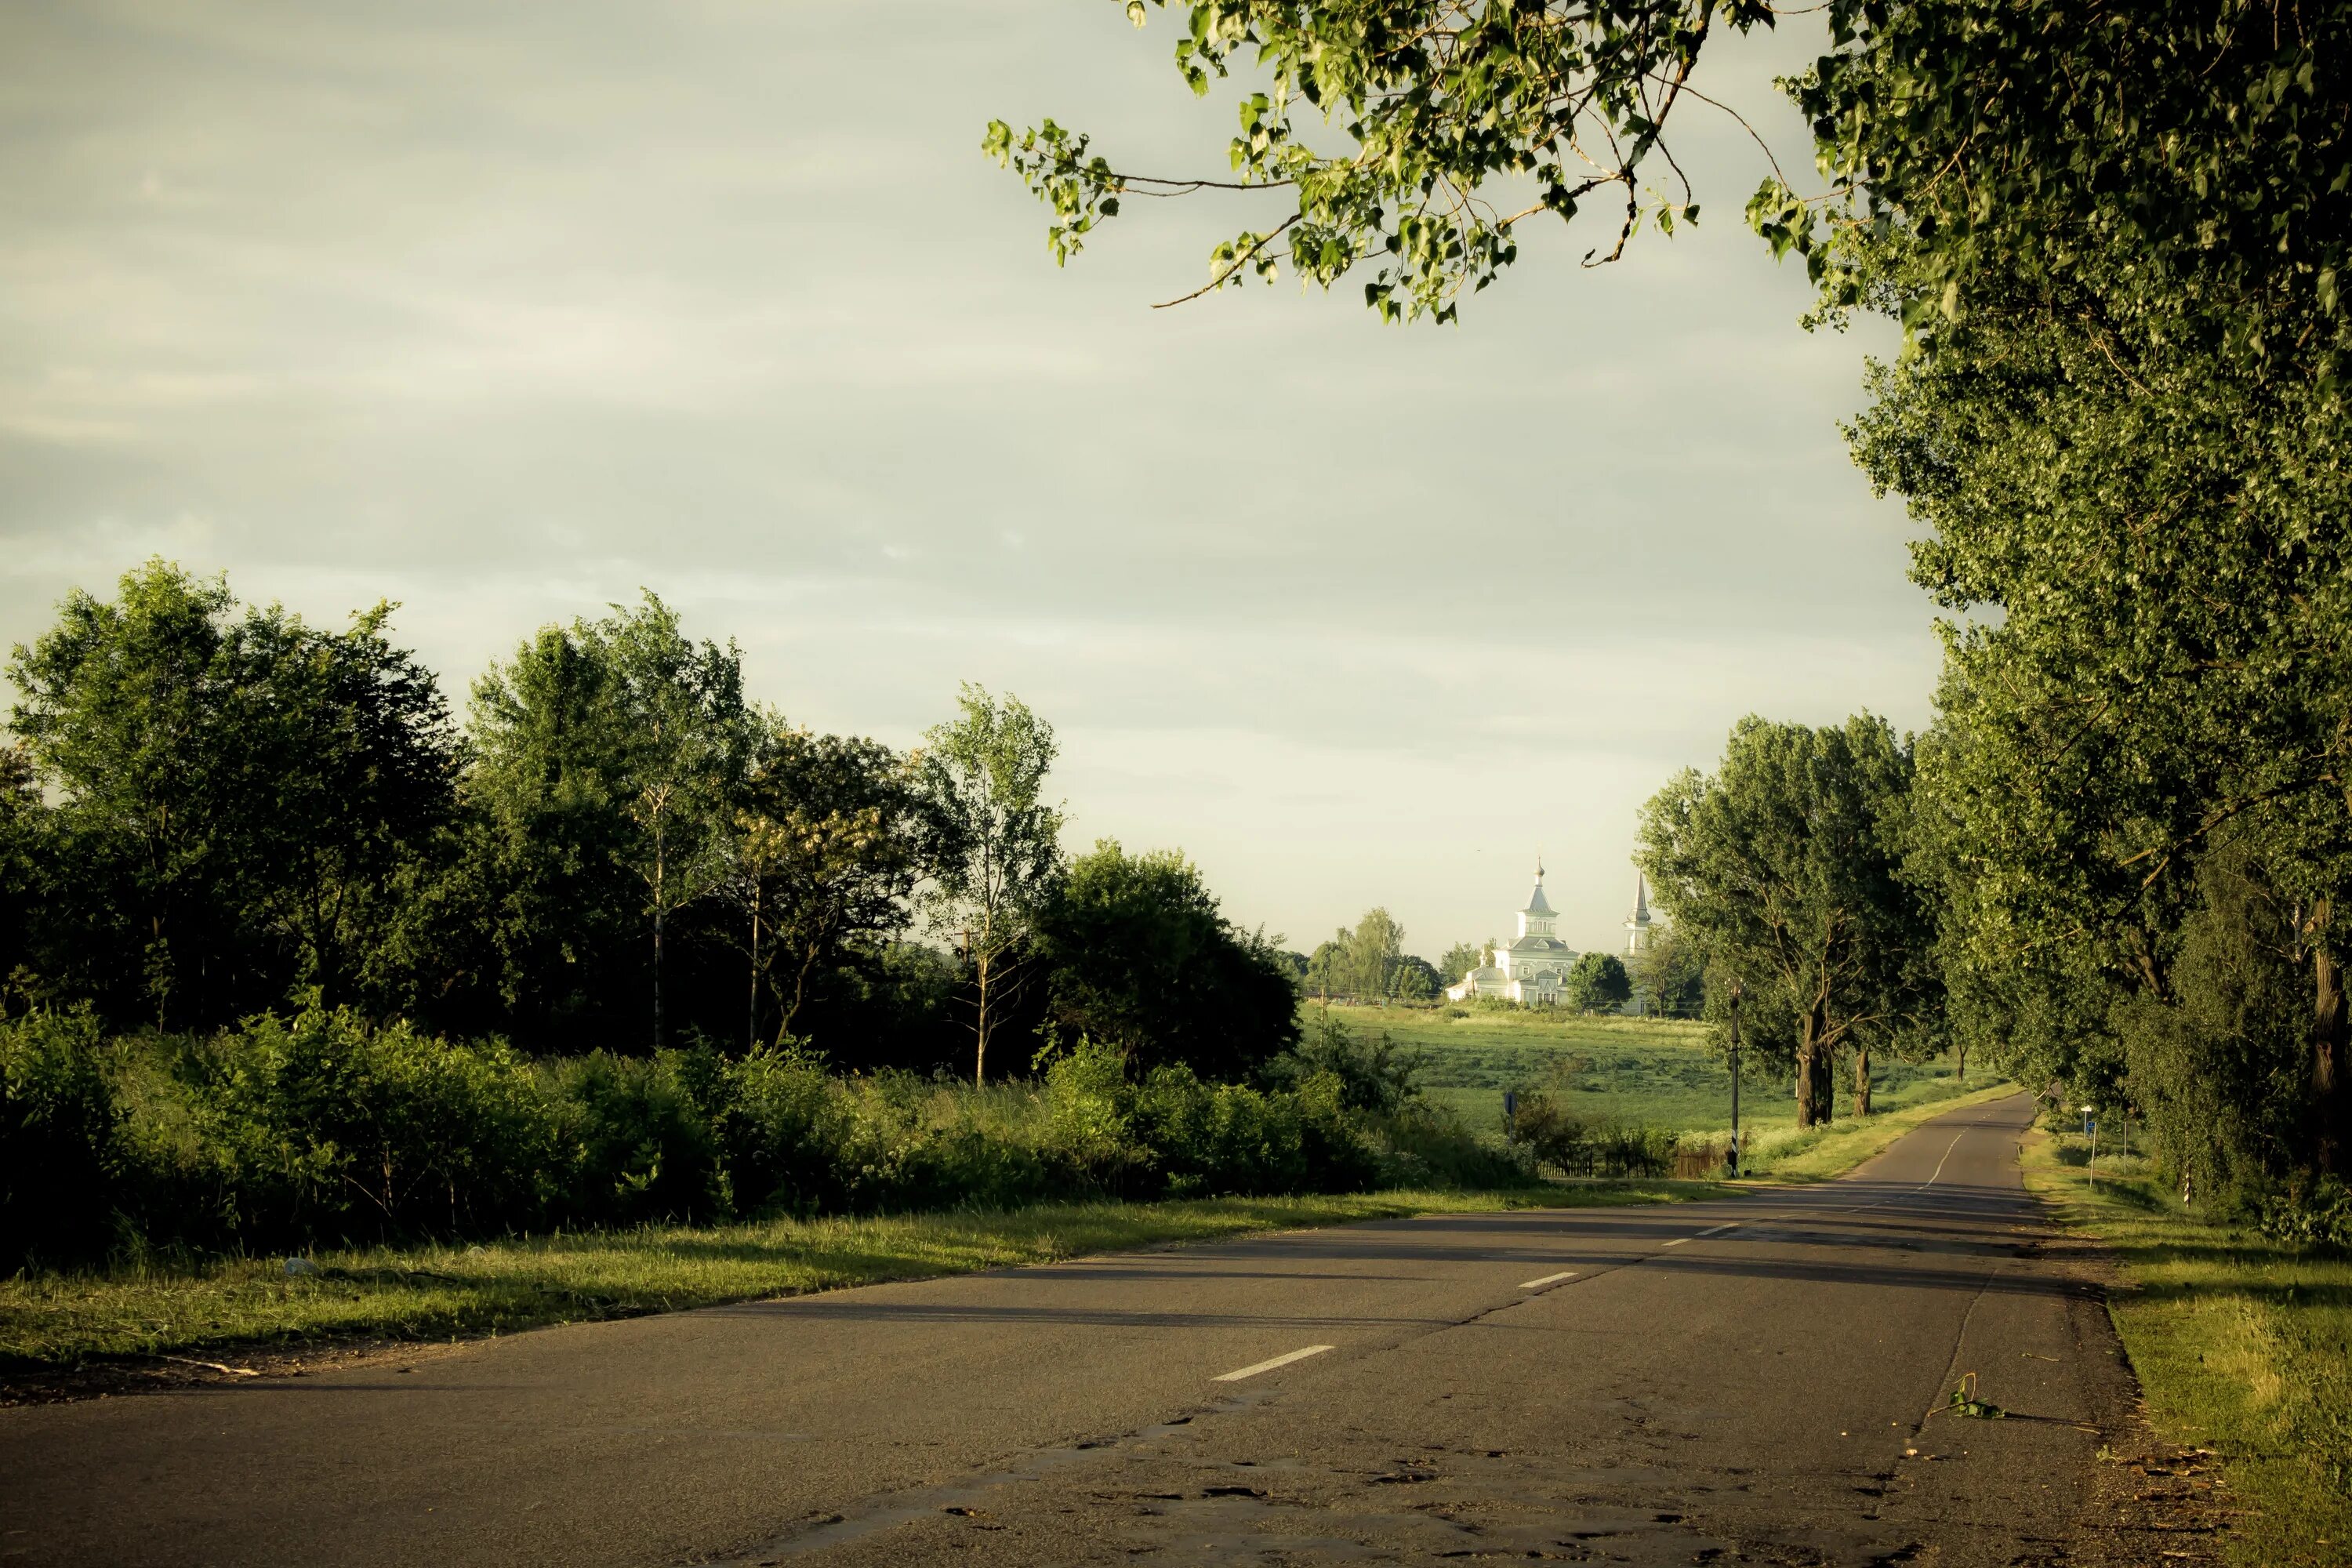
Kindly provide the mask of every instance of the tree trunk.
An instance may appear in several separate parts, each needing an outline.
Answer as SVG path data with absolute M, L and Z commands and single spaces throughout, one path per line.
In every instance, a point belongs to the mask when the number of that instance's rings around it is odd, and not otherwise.
M 1799 1128 L 1803 1129 L 1828 1123 L 1833 1117 L 1831 1055 L 1822 1038 L 1827 1028 L 1822 1008 L 1817 1001 L 1800 1020 L 1795 1089 Z
M 1964 1088 L 1967 1048 L 1964 1039 L 1955 1043 L 1956 1059 L 1956 1078 L 1958 1085 Z
M 990 994 L 990 963 L 988 955 L 982 953 L 977 957 L 976 976 L 978 995 L 976 1025 L 975 1086 L 984 1085 L 985 1060 L 992 1021 L 989 1015 Z
M 654 1050 L 659 1051 L 664 1042 L 664 1016 L 662 988 L 663 944 L 665 916 L 665 846 L 661 818 L 656 814 L 653 831 L 654 848 L 652 891 L 653 935 L 652 1013 Z
M 747 1054 L 756 1049 L 758 1037 L 757 1012 L 760 985 L 759 954 L 760 947 L 760 893 L 755 885 L 751 909 L 751 938 L 748 952 L 749 989 L 747 1003 L 747 1024 L 746 1045 Z
M 1856 1118 L 1865 1118 L 1871 1114 L 1872 1086 L 1870 1073 L 1870 1052 L 1866 1047 L 1855 1051 L 1853 1093 L 1854 1114 Z
M 2314 947 L 2315 1009 L 2312 1024 L 2313 1156 L 2315 1168 L 2322 1173 L 2343 1173 L 2352 1149 L 2347 1149 L 2347 1121 L 2352 1118 L 2352 1085 L 2347 1083 L 2347 1002 L 2342 971 L 2332 953 L 2323 945 Z M 2324 905 L 2318 918 L 2325 920 Z

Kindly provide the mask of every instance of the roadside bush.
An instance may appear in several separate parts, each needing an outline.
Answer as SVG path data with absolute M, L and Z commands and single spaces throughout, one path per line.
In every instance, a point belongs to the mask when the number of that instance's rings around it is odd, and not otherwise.
M 701 1047 L 634 1058 L 602 1053 L 531 1063 L 500 1042 L 458 1043 L 314 1006 L 289 1019 L 264 1015 L 215 1036 L 102 1039 L 89 1018 L 39 1015 L 0 1028 L 0 1261 L 47 1267 L 176 1249 L 261 1248 L 505 1234 L 542 1226 L 710 1221 L 730 1216 L 1013 1207 L 1050 1200 L 1354 1191 L 1386 1184 L 1518 1185 L 1534 1174 L 1526 1151 L 1491 1149 L 1413 1091 L 1410 1063 L 1335 1031 L 1257 1085 L 1204 1082 L 1189 1066 L 1162 1066 L 1136 1078 L 1123 1051 L 1082 1039 L 1033 1083 L 982 1087 L 896 1071 L 845 1077 L 793 1045 L 730 1059 Z
M 554 1215 L 572 1225 L 641 1224 L 658 1220 L 707 1221 L 723 1217 L 732 1209 L 712 1121 L 694 1087 L 696 1056 L 667 1050 L 651 1058 L 625 1058 L 599 1051 L 546 1065 L 541 1089 L 562 1152 Z
M 1669 1174 L 1675 1163 L 1675 1135 L 1666 1131 L 1587 1118 L 1563 1107 L 1551 1094 L 1541 1090 L 1524 1090 L 1519 1092 L 1509 1126 L 1512 1142 L 1525 1146 L 1537 1160 L 1570 1176 L 1656 1177 Z
M 2291 1184 L 2264 1198 L 2256 1214 L 2259 1230 L 2269 1238 L 2297 1246 L 2324 1247 L 2335 1250 L 2352 1250 L 2352 1187 L 2335 1176 L 2324 1176 L 2305 1182 Z
M 311 1008 L 289 1022 L 265 1014 L 224 1035 L 195 1064 L 194 1100 L 205 1139 L 226 1154 L 237 1237 L 249 1245 L 493 1233 L 532 1222 L 562 1173 L 556 1126 L 528 1063 L 500 1042 L 459 1045 L 418 1033 L 403 1023 L 377 1028 L 349 1010 Z
M 851 1205 L 852 1173 L 846 1168 L 856 1121 L 856 1106 L 820 1058 L 789 1045 L 763 1047 L 719 1068 L 705 1093 L 735 1206 L 743 1213 L 806 1215 Z
M 1418 1051 L 1400 1051 L 1386 1030 L 1371 1042 L 1360 1041 L 1342 1021 L 1326 1016 L 1311 1026 L 1297 1046 L 1270 1059 L 1260 1074 L 1269 1087 L 1295 1089 L 1318 1073 L 1328 1073 L 1339 1080 L 1342 1105 L 1351 1110 L 1391 1113 L 1420 1096 L 1419 1076 L 1427 1059 Z
M 119 1140 L 121 1114 L 101 1058 L 104 1047 L 93 1016 L 84 1011 L 68 1015 L 41 1012 L 0 1026 L 0 1268 L 83 1261 L 105 1254 L 114 1239 L 114 1215 L 123 1161 Z

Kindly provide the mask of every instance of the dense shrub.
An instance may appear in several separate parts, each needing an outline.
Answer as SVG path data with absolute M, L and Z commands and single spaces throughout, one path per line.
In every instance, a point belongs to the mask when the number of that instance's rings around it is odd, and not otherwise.
M 248 1249 L 721 1217 L 1014 1206 L 1049 1199 L 1353 1191 L 1390 1183 L 1510 1184 L 1532 1178 L 1524 1155 L 1488 1149 L 1412 1092 L 1409 1072 L 1384 1053 L 1326 1040 L 1265 1085 L 1207 1083 L 1183 1065 L 1135 1073 L 1125 1051 L 1082 1039 L 1032 1084 L 974 1087 L 898 1071 L 845 1077 L 793 1046 L 729 1058 L 703 1047 L 628 1058 L 600 1052 L 534 1064 L 499 1041 L 459 1043 L 315 1006 L 288 1020 L 265 1015 L 216 1036 L 105 1040 L 89 1018 L 40 1015 L 0 1028 L 0 1234 L 10 1265 L 77 1262 L 141 1247 Z
M 501 1043 L 457 1044 L 418 1033 L 403 1024 L 377 1029 L 351 1011 L 310 1009 L 289 1022 L 265 1014 L 218 1038 L 202 1059 L 194 1095 L 207 1141 L 226 1152 L 234 1176 L 237 1229 L 256 1244 L 284 1238 L 342 1240 L 494 1231 L 536 1215 L 562 1173 L 557 1127 L 529 1064 Z
M 698 1053 L 663 1052 L 648 1060 L 599 1051 L 553 1062 L 541 1070 L 541 1115 L 551 1115 L 558 1142 L 551 1162 L 557 1184 L 553 1200 L 554 1217 L 572 1225 L 633 1224 L 668 1219 L 707 1221 L 725 1217 L 732 1208 L 718 1139 L 704 1098 L 695 1092 Z
M 1659 1177 L 1671 1173 L 1675 1160 L 1675 1135 L 1667 1131 L 1586 1117 L 1565 1108 L 1547 1091 L 1525 1089 L 1518 1094 L 1509 1127 L 1513 1142 L 1527 1149 L 1534 1158 L 1569 1176 Z
M 2339 1251 L 2352 1250 L 2352 1187 L 2335 1176 L 2322 1176 L 2309 1181 L 2292 1183 L 2267 1195 L 2257 1209 L 2257 1225 L 2265 1236 L 2294 1245 L 2322 1247 Z
M 1360 1041 L 1345 1024 L 1326 1015 L 1308 1029 L 1297 1045 L 1268 1060 L 1260 1075 L 1270 1086 L 1293 1089 L 1318 1073 L 1329 1073 L 1339 1080 L 1343 1102 L 1349 1109 L 1392 1113 L 1419 1096 L 1418 1078 L 1427 1060 L 1421 1051 L 1400 1051 L 1385 1029 L 1373 1041 Z
M 65 1016 L 43 1014 L 0 1026 L 0 1268 L 73 1261 L 105 1253 L 112 1241 L 111 1200 L 121 1174 L 120 1114 L 111 1085 L 102 1068 L 98 1026 L 87 1011 Z

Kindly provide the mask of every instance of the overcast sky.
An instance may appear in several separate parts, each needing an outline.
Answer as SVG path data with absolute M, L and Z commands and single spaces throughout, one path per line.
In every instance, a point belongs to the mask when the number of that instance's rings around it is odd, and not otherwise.
M 1920 725 L 1936 660 L 1926 599 L 1905 582 L 1900 506 L 1872 499 L 1836 435 L 1875 339 L 1802 332 L 1802 270 L 1775 266 L 1738 216 L 1763 166 L 1737 125 L 1688 105 L 1676 151 L 1699 182 L 1703 225 L 1591 272 L 1575 259 L 1604 235 L 1529 231 L 1520 265 L 1449 329 L 1381 327 L 1349 289 L 1325 298 L 1283 284 L 1152 311 L 1205 278 L 1207 247 L 1249 209 L 1147 203 L 1056 271 L 1038 205 L 977 151 L 988 118 L 1076 123 L 1129 168 L 1213 172 L 1234 121 L 1228 95 L 1194 101 L 1171 69 L 1172 15 L 1138 35 L 1110 0 L 922 0 L 882 9 L 808 4 L 115 5 L 0 7 L 0 644 L 37 637 L 57 600 L 158 553 L 329 624 L 381 597 L 453 694 L 533 628 L 655 589 L 702 636 L 740 640 L 752 691 L 802 722 L 910 743 L 969 678 L 1020 694 L 1057 727 L 1074 841 L 1183 847 L 1238 918 L 1306 944 L 1381 902 L 1423 954 L 1507 930 L 1538 847 L 1570 942 L 1613 946 L 1631 900 L 1635 809 L 1676 768 L 1709 764 L 1743 712 L 1826 722 L 1863 706 Z M 1809 165 L 1801 123 L 1768 85 L 1813 51 L 1790 35 L 1713 54 L 1700 82 L 1747 110 L 1794 170 Z

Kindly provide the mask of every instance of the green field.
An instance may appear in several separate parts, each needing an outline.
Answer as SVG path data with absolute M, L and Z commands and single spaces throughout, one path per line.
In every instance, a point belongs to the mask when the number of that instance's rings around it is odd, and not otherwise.
M 1453 1019 L 1442 1010 L 1334 1006 L 1328 1012 L 1363 1039 L 1386 1033 L 1399 1047 L 1420 1052 L 1426 1060 L 1420 1079 L 1432 1100 L 1454 1110 L 1473 1130 L 1499 1131 L 1504 1091 L 1538 1087 L 1565 1091 L 1571 1107 L 1599 1116 L 1688 1132 L 1727 1131 L 1731 1079 L 1723 1060 L 1706 1047 L 1706 1027 L 1699 1023 L 1527 1012 L 1478 1011 Z M 1948 1057 L 1927 1063 L 1881 1062 L 1874 1064 L 1874 1112 L 1897 1110 L 1948 1097 L 1961 1089 Z M 1795 1125 L 1791 1079 L 1748 1069 L 1742 1077 L 1742 1123 L 1763 1131 Z M 1840 1080 L 1836 1104 L 1841 1120 L 1850 1111 L 1849 1085 Z M 1310 1004 L 1303 1021 L 1311 1026 L 1322 1011 Z M 1980 1073 L 1973 1081 L 1979 1086 L 1993 1081 Z

